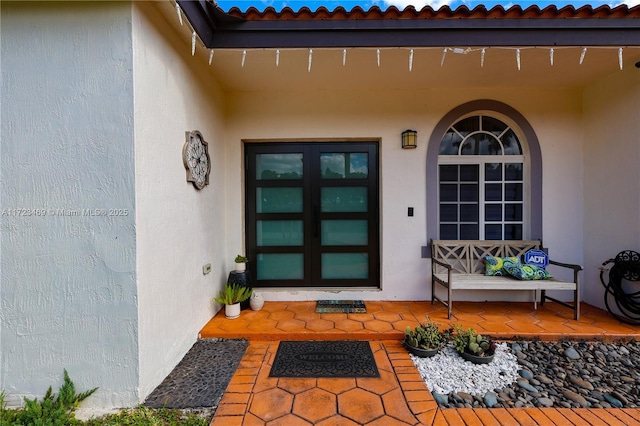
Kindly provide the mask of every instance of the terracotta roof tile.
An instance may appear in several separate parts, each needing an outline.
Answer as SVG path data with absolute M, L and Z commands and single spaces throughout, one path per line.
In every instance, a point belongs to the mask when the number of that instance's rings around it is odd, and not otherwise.
M 357 6 L 348 11 L 343 6 L 330 10 L 325 7 L 320 7 L 314 11 L 305 6 L 297 10 L 286 7 L 279 11 L 272 7 L 268 7 L 262 11 L 251 6 L 245 13 L 235 6 L 228 11 L 229 15 L 251 21 L 282 20 L 372 20 L 395 19 L 483 19 L 492 18 L 521 19 L 542 18 L 546 19 L 579 18 L 640 18 L 640 5 L 630 8 L 624 4 L 612 8 L 606 4 L 595 8 L 589 5 L 579 7 L 567 6 L 559 8 L 555 6 L 548 6 L 541 9 L 537 6 L 530 6 L 524 9 L 518 5 L 507 8 L 500 6 L 495 6 L 489 9 L 480 4 L 472 9 L 462 5 L 452 10 L 448 5 L 435 10 L 429 5 L 417 11 L 412 5 L 400 10 L 392 5 L 384 11 L 375 5 L 367 10 Z

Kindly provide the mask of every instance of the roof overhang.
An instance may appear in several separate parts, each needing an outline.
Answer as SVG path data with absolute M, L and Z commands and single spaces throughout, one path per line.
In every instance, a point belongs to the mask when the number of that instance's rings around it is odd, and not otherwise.
M 640 6 L 629 9 L 626 5 L 615 8 L 580 9 L 564 8 L 560 10 L 546 8 L 542 10 L 534 7 L 523 10 L 518 7 L 508 9 L 500 16 L 492 9 L 477 8 L 472 11 L 462 7 L 453 12 L 446 7 L 434 12 L 429 6 L 419 12 L 410 7 L 401 12 L 392 7 L 386 12 L 371 13 L 359 10 L 342 13 L 332 12 L 288 11 L 284 14 L 273 11 L 258 12 L 254 9 L 243 14 L 237 10 L 225 13 L 210 0 L 176 0 L 206 47 L 212 49 L 278 48 L 403 47 L 467 46 L 471 47 L 492 46 L 640 46 Z

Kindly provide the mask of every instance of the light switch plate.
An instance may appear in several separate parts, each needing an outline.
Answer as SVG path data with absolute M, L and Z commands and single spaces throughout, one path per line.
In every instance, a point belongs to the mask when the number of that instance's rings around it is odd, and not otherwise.
M 211 271 L 211 265 L 210 263 L 203 265 L 203 275 L 209 274 Z

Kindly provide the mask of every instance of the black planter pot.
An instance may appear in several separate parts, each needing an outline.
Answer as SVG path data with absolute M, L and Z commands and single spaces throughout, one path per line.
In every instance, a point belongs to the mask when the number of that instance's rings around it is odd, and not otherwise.
M 494 358 L 495 354 L 496 353 L 486 356 L 479 356 L 463 352 L 464 353 L 460 353 L 463 359 L 464 359 L 473 363 L 478 364 L 487 364 L 492 362 Z
M 414 347 L 410 345 L 405 341 L 403 341 L 403 346 L 412 354 L 416 356 L 424 358 L 427 357 L 432 357 L 438 353 L 439 349 L 440 348 L 430 349 L 425 349 Z

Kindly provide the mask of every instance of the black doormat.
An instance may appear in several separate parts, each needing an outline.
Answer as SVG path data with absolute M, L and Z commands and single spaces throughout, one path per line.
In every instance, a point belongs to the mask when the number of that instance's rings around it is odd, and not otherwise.
M 356 377 L 380 377 L 369 343 L 365 341 L 282 341 L 279 345 L 269 376 L 274 377 L 333 377 L 337 378 Z
M 363 300 L 318 300 L 316 306 L 315 313 L 366 313 L 366 308 L 365 304 Z
M 203 339 L 197 341 L 178 364 L 164 380 L 147 398 L 143 405 L 152 408 L 189 408 L 212 407 L 217 406 L 237 368 L 248 346 L 248 341 L 239 340 Z

